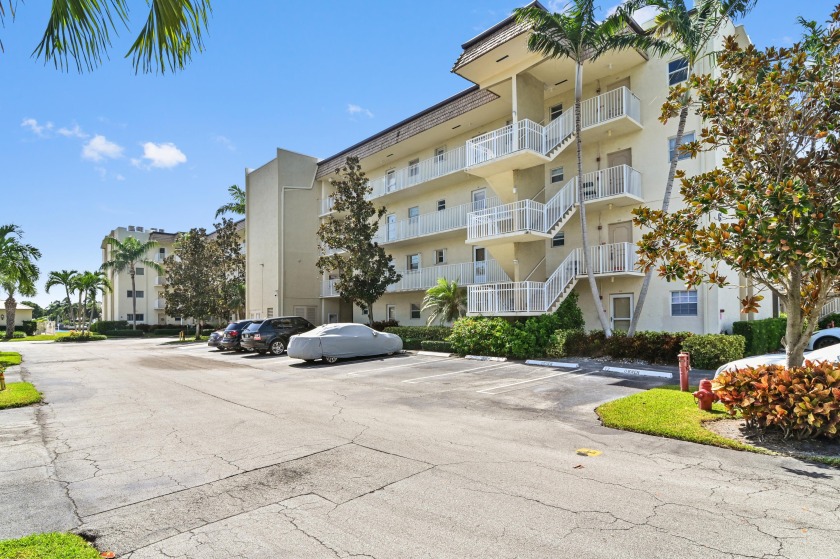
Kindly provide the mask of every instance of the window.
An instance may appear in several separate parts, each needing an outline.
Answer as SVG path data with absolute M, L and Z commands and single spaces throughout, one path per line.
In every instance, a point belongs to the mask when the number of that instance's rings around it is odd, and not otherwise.
M 435 263 L 438 264 L 445 264 L 446 262 L 446 249 L 437 249 L 439 250 L 435 250 Z
M 559 104 L 551 107 L 550 110 L 549 121 L 553 121 L 559 117 L 563 114 L 563 104 Z
M 438 211 L 442 211 L 446 209 L 446 203 L 445 199 L 443 200 L 438 200 L 437 203 L 437 209 Z
M 408 216 L 410 221 L 412 222 L 416 222 L 420 215 L 419 206 L 414 206 L 416 207 L 410 207 L 408 210 Z
M 140 313 L 139 312 L 136 316 L 132 314 L 127 314 L 127 320 L 130 321 L 139 321 L 143 321 L 144 319 L 144 314 Z
M 389 170 L 386 174 L 386 192 L 390 192 L 396 189 L 396 174 L 394 170 Z
M 336 313 L 329 313 L 327 322 L 330 323 L 338 323 L 338 314 Z
M 394 305 L 386 305 L 386 320 L 396 320 L 396 306 Z
M 414 178 L 419 176 L 419 159 L 414 159 L 409 162 L 408 173 L 409 177 Z
M 552 245 L 550 246 L 555 247 L 564 246 L 565 242 L 565 235 L 563 231 L 559 231 L 552 239 Z
M 318 314 L 317 307 L 313 306 L 294 306 L 293 311 L 294 314 L 303 318 L 295 319 L 302 323 L 302 325 L 306 325 L 306 323 L 314 323 L 317 319 Z
M 144 298 L 144 291 L 140 290 L 138 290 L 134 292 L 136 298 Z M 127 296 L 128 298 L 132 298 L 132 292 L 133 291 L 129 290 L 127 292 Z
M 135 268 L 135 274 L 138 275 L 144 275 L 144 268 L 140 267 L 136 267 L 138 268 Z
M 670 86 L 680 83 L 688 79 L 688 63 L 686 58 L 681 58 L 668 63 L 668 81 Z
M 412 271 L 419 270 L 420 266 L 420 254 L 413 254 L 407 256 L 407 270 Z
M 673 160 L 674 153 L 675 148 L 676 150 L 676 137 L 670 137 L 669 140 L 669 161 Z M 695 141 L 695 132 L 687 132 L 689 133 L 684 133 L 681 145 L 691 142 Z M 691 158 L 691 155 L 688 153 L 680 152 L 678 156 L 678 160 L 682 160 Z
M 411 303 L 410 308 L 410 318 L 413 319 L 420 319 L 421 317 L 421 310 L 419 305 Z
M 266 317 L 269 318 L 273 317 L 274 315 L 273 309 L 272 307 L 268 307 L 266 311 Z
M 446 148 L 444 147 L 440 147 L 435 149 L 434 156 L 434 160 L 438 163 L 443 163 L 445 155 Z
M 698 292 L 695 290 L 689 290 L 687 291 L 671 291 L 671 316 L 698 316 Z
M 550 182 L 553 184 L 558 183 L 564 181 L 564 167 L 558 167 L 550 170 Z

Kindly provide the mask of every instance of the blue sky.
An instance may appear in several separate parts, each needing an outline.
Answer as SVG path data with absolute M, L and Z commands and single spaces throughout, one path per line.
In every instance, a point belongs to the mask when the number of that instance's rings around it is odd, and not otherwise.
M 88 74 L 63 73 L 30 57 L 47 21 L 48 2 L 31 0 L 18 5 L 17 19 L 0 29 L 5 52 L 0 55 L 0 221 L 23 227 L 26 241 L 42 249 L 40 293 L 32 299 L 41 304 L 60 298 L 58 290 L 46 295 L 42 287 L 48 271 L 61 269 L 94 270 L 100 265 L 100 241 L 112 228 L 132 224 L 175 231 L 198 227 L 212 228 L 214 210 L 227 201 L 227 186 L 244 183 L 244 169 L 257 167 L 272 159 L 276 146 L 324 158 L 471 85 L 449 71 L 463 43 L 505 17 L 521 3 L 498 0 L 476 2 L 429 0 L 422 3 L 392 1 L 252 2 L 215 1 L 204 53 L 197 55 L 185 71 L 172 75 L 135 75 L 129 61 L 122 58 L 145 12 L 145 2 L 135 0 L 131 31 L 121 31 L 104 66 Z M 825 21 L 835 1 L 815 0 L 795 3 L 784 0 L 759 0 L 756 10 L 743 22 L 755 45 L 787 46 L 800 35 L 796 16 Z M 616 0 L 604 0 L 602 7 L 610 8 Z

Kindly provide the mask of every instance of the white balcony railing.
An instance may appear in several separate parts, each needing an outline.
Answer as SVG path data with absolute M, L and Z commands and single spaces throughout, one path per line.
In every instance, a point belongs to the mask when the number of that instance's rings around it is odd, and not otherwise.
M 466 146 L 467 166 L 475 166 L 510 154 L 522 150 L 530 150 L 543 154 L 545 150 L 545 138 L 544 127 L 528 119 L 523 119 L 499 129 L 486 133 L 467 141 Z
M 166 304 L 165 299 L 164 299 L 159 298 L 155 300 L 154 305 L 153 305 L 155 310 L 163 310 L 166 308 Z
M 583 248 L 578 248 L 571 252 L 546 282 L 501 282 L 494 284 L 476 285 L 468 286 L 468 312 L 472 314 L 502 315 L 509 314 L 528 314 L 549 312 L 558 299 L 572 287 L 579 277 L 586 275 L 583 259 Z M 590 247 L 590 263 L 596 275 L 613 274 L 625 272 L 635 272 L 637 257 L 632 243 L 617 243 Z
M 450 281 L 454 281 L 463 286 L 478 284 L 509 281 L 509 277 L 495 260 L 487 260 L 485 261 L 433 266 L 421 268 L 414 270 L 398 270 L 402 277 L 400 281 L 389 286 L 387 292 L 415 291 L 424 290 L 435 285 L 438 279 L 442 277 Z M 332 280 L 322 281 L 321 297 L 335 297 L 339 296 L 336 286 L 338 280 Z
M 463 145 L 457 148 L 447 151 L 404 168 L 389 171 L 385 176 L 369 180 L 372 191 L 370 198 L 375 198 L 411 187 L 464 169 L 465 165 L 465 149 Z
M 532 231 L 549 234 L 578 201 L 577 176 L 568 182 L 545 204 L 529 200 L 524 200 L 469 213 L 468 241 L 472 240 Z M 624 194 L 641 198 L 641 174 L 627 164 L 588 173 L 583 176 L 583 195 L 586 202 Z
M 468 224 L 468 217 L 471 212 L 482 209 L 498 206 L 499 200 L 495 197 L 476 202 L 468 203 L 424 214 L 408 219 L 390 222 L 386 219 L 380 222 L 380 227 L 375 240 L 382 244 L 390 243 L 458 229 L 466 228 Z
M 820 318 L 821 318 L 829 314 L 833 314 L 840 313 L 840 297 L 836 297 L 828 301 L 823 307 L 820 312 Z

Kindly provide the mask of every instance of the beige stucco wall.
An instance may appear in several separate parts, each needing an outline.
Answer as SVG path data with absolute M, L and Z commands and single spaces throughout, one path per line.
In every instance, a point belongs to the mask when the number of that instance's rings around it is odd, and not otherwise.
M 24 321 L 32 321 L 32 308 L 25 306 L 18 306 L 15 310 L 15 319 L 14 326 L 22 326 Z M 6 323 L 6 312 L 4 307 L 0 306 L 0 327 L 5 327 Z

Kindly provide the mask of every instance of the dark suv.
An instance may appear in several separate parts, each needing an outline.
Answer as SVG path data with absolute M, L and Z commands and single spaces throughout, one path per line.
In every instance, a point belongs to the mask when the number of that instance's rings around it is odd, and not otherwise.
M 224 350 L 232 350 L 243 351 L 246 349 L 242 347 L 241 342 L 242 332 L 255 321 L 251 320 L 239 320 L 241 321 L 232 322 L 225 328 L 224 333 L 219 343 L 219 347 Z
M 278 317 L 264 320 L 260 323 L 254 322 L 242 333 L 241 342 L 243 348 L 254 350 L 262 354 L 270 352 L 274 355 L 280 355 L 286 350 L 291 336 L 312 330 L 316 327 L 303 318 L 294 316 Z

